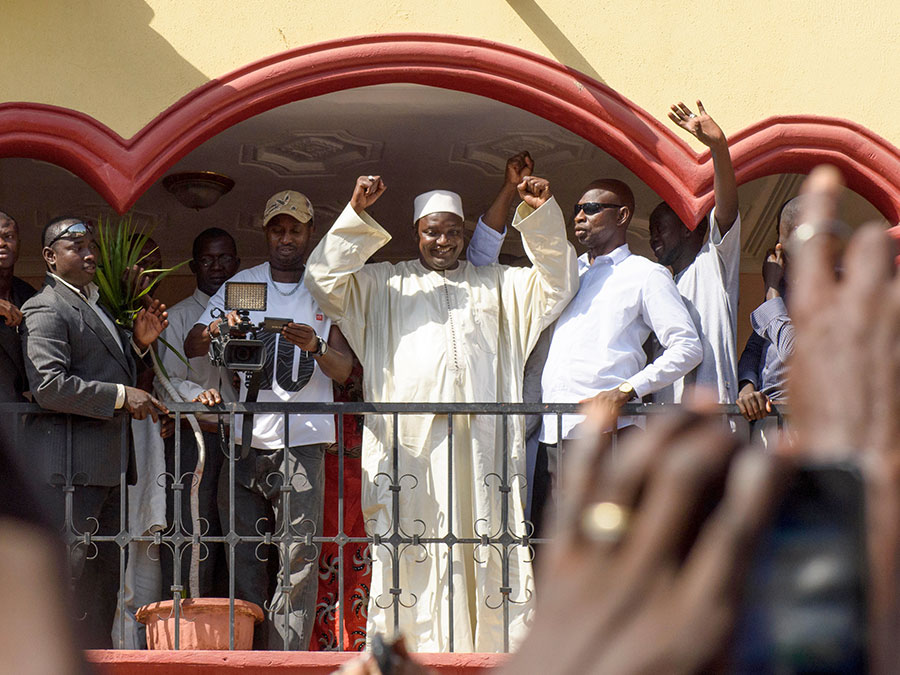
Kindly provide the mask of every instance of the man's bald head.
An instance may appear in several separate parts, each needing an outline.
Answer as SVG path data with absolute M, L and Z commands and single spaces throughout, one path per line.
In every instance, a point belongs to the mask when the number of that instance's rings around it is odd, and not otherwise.
M 800 223 L 800 220 L 807 200 L 805 195 L 800 195 L 784 203 L 779 214 L 778 229 L 778 240 L 782 245 L 786 244 L 789 237 Z
M 18 225 L 14 218 L 13 219 L 10 215 L 3 211 L 0 211 L 0 226 L 10 225 L 16 228 L 18 232 Z

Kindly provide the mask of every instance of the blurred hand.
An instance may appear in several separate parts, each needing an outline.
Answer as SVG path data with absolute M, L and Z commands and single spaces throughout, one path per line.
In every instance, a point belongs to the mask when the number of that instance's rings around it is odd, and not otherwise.
M 370 176 L 361 176 L 357 179 L 351 199 L 350 204 L 357 213 L 360 213 L 374 204 L 380 197 L 385 192 L 386 186 L 380 176 Z
M 18 326 L 21 322 L 23 316 L 20 310 L 12 303 L 6 300 L 0 299 L 0 318 L 5 322 L 7 326 L 14 327 Z
M 778 486 L 776 456 L 749 449 L 737 453 L 735 438 L 723 430 L 720 418 L 695 411 L 676 413 L 641 435 L 624 440 L 614 462 L 602 432 L 614 422 L 614 411 L 591 407 L 585 426 L 591 432 L 567 457 L 569 484 L 560 506 L 558 536 L 551 544 L 538 580 L 536 621 L 527 639 L 503 671 L 511 674 L 705 672 L 711 669 L 727 648 L 748 557 L 774 505 Z M 630 514 L 619 537 L 601 541 L 589 538 L 582 524 L 588 508 L 601 502 L 616 504 Z M 720 502 L 711 497 L 724 489 Z
M 517 186 L 517 190 L 521 199 L 531 207 L 536 209 L 543 205 L 552 195 L 549 182 L 545 179 L 533 176 L 526 176 Z
M 401 636 L 390 648 L 393 655 L 391 674 L 396 675 L 428 675 L 434 673 L 431 669 L 425 668 L 411 657 Z M 381 675 L 382 673 L 373 654 L 369 653 L 346 663 L 336 672 L 342 675 Z
M 894 672 L 900 660 L 900 514 L 900 298 L 900 284 L 895 269 L 896 246 L 881 226 L 864 226 L 850 242 L 844 257 L 842 277 L 839 281 L 835 273 L 834 238 L 827 226 L 837 213 L 842 179 L 834 167 L 816 167 L 804 184 L 802 192 L 811 195 L 800 221 L 813 227 L 798 227 L 791 251 L 792 318 L 796 336 L 789 389 L 797 452 L 811 458 L 825 460 L 859 458 L 865 475 L 870 563 L 870 607 L 873 672 Z
M 683 102 L 671 106 L 671 110 L 668 115 L 673 122 L 696 138 L 707 147 L 713 147 L 727 144 L 727 140 L 721 128 L 705 110 L 702 104 L 698 99 L 697 103 L 698 113 L 694 114 Z

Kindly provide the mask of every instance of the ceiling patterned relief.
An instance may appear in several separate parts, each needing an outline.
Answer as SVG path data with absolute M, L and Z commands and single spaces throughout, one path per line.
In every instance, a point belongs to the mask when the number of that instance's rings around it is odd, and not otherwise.
M 365 162 L 377 162 L 382 158 L 384 142 L 359 138 L 342 129 L 324 132 L 293 131 L 289 137 L 266 143 L 241 145 L 239 164 L 263 168 L 281 177 L 336 176 L 345 168 Z
M 765 258 L 777 242 L 776 224 L 783 204 L 798 193 L 803 176 L 796 174 L 780 174 L 760 179 L 761 188 L 755 200 L 741 200 L 740 206 L 742 225 L 742 273 L 758 273 Z
M 503 175 L 507 159 L 521 151 L 526 150 L 534 157 L 540 157 L 540 165 L 536 167 L 536 173 L 545 172 L 575 162 L 591 161 L 599 151 L 596 147 L 568 134 L 554 130 L 543 133 L 507 133 L 497 137 L 459 143 L 451 146 L 450 163 L 474 167 L 489 175 Z

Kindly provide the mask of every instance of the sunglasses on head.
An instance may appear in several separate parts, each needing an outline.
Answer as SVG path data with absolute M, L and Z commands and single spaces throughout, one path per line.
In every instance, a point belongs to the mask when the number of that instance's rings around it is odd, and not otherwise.
M 83 222 L 78 221 L 73 223 L 72 223 L 56 235 L 46 246 L 50 247 L 55 243 L 64 237 L 69 236 L 73 236 L 84 235 L 92 232 L 89 226 Z
M 589 216 L 597 214 L 602 210 L 612 208 L 617 209 L 622 207 L 623 205 L 619 204 L 596 202 L 583 202 L 574 205 L 573 218 L 577 216 L 582 211 Z

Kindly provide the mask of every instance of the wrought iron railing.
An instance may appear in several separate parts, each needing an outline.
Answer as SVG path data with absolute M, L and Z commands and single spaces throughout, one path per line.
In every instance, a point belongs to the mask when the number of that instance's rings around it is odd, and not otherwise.
M 67 523 L 60 524 L 69 553 L 81 545 L 89 549 L 103 543 L 114 543 L 119 549 L 119 614 L 116 629 L 122 647 L 127 612 L 123 606 L 126 554 L 130 542 L 146 542 L 172 549 L 173 585 L 163 591 L 161 599 L 174 599 L 175 649 L 181 646 L 178 625 L 181 598 L 187 587 L 180 561 L 192 546 L 223 545 L 227 552 L 231 627 L 228 645 L 234 649 L 235 547 L 242 544 L 278 546 L 281 575 L 289 574 L 289 547 L 299 543 L 318 548 L 327 543 L 337 545 L 338 606 L 338 632 L 334 648 L 342 652 L 348 648 L 344 640 L 346 603 L 344 547 L 353 544 L 387 547 L 394 562 L 388 607 L 393 609 L 393 629 L 398 632 L 402 589 L 397 561 L 405 547 L 431 545 L 447 546 L 452 564 L 454 548 L 461 545 L 490 546 L 501 553 L 503 572 L 499 592 L 504 614 L 504 651 L 510 649 L 509 618 L 510 593 L 509 552 L 514 546 L 529 550 L 550 540 L 533 537 L 530 522 L 517 529 L 509 521 L 509 491 L 523 488 L 525 477 L 511 474 L 507 431 L 510 417 L 536 414 L 555 415 L 559 438 L 564 414 L 577 413 L 577 404 L 475 403 L 227 403 L 211 409 L 194 403 L 175 403 L 168 405 L 175 418 L 174 474 L 153 477 L 162 488 L 175 492 L 174 513 L 168 514 L 167 530 L 148 534 L 129 530 L 126 507 L 128 452 L 127 436 L 123 432 L 120 454 L 120 531 L 110 535 L 78 530 L 72 521 L 71 499 L 78 487 L 72 479 L 71 418 L 68 436 L 68 473 L 66 477 Z M 234 495 L 239 442 L 231 433 L 224 471 L 228 471 L 229 517 L 220 537 L 184 530 L 183 505 L 178 493 L 191 487 L 184 480 L 194 468 L 181 466 L 181 441 L 185 432 L 180 421 L 190 413 L 218 414 L 227 420 L 232 430 L 237 414 L 284 414 L 286 438 L 291 415 L 336 414 L 338 467 L 337 534 L 326 536 L 316 531 L 296 532 L 285 518 L 280 531 L 264 530 L 252 536 L 235 532 Z M 424 536 L 406 532 L 400 527 L 400 492 L 405 489 L 399 461 L 398 417 L 421 414 L 447 416 L 448 488 L 450 506 L 454 509 L 452 484 L 454 417 L 465 415 L 492 415 L 501 417 L 504 443 L 502 465 L 493 477 L 502 502 L 501 521 L 497 530 L 472 537 L 458 536 L 449 517 L 447 532 L 442 536 Z M 344 475 L 346 456 L 343 414 L 357 415 L 379 415 L 391 417 L 393 430 L 391 474 L 383 478 L 390 481 L 392 525 L 389 532 L 366 532 L 366 536 L 352 536 L 344 531 L 345 494 Z M 33 457 L 41 448 L 30 446 L 21 421 L 26 417 L 48 414 L 35 404 L 0 404 L 0 417 L 6 430 L 12 429 L 12 444 Z M 671 411 L 676 405 L 636 403 L 624 405 L 621 415 L 642 417 Z M 736 405 L 724 405 L 719 408 L 724 418 L 741 416 Z M 284 485 L 290 480 L 286 456 L 280 471 Z M 451 573 L 448 603 L 452 618 L 453 592 L 466 592 L 453 588 Z M 454 651 L 453 620 L 449 622 L 449 650 Z M 121 415 L 124 432 L 130 421 L 127 415 Z M 291 586 L 282 584 L 281 591 L 287 595 Z M 285 601 L 284 622 L 291 605 Z M 781 413 L 776 409 L 772 414 L 781 422 Z

